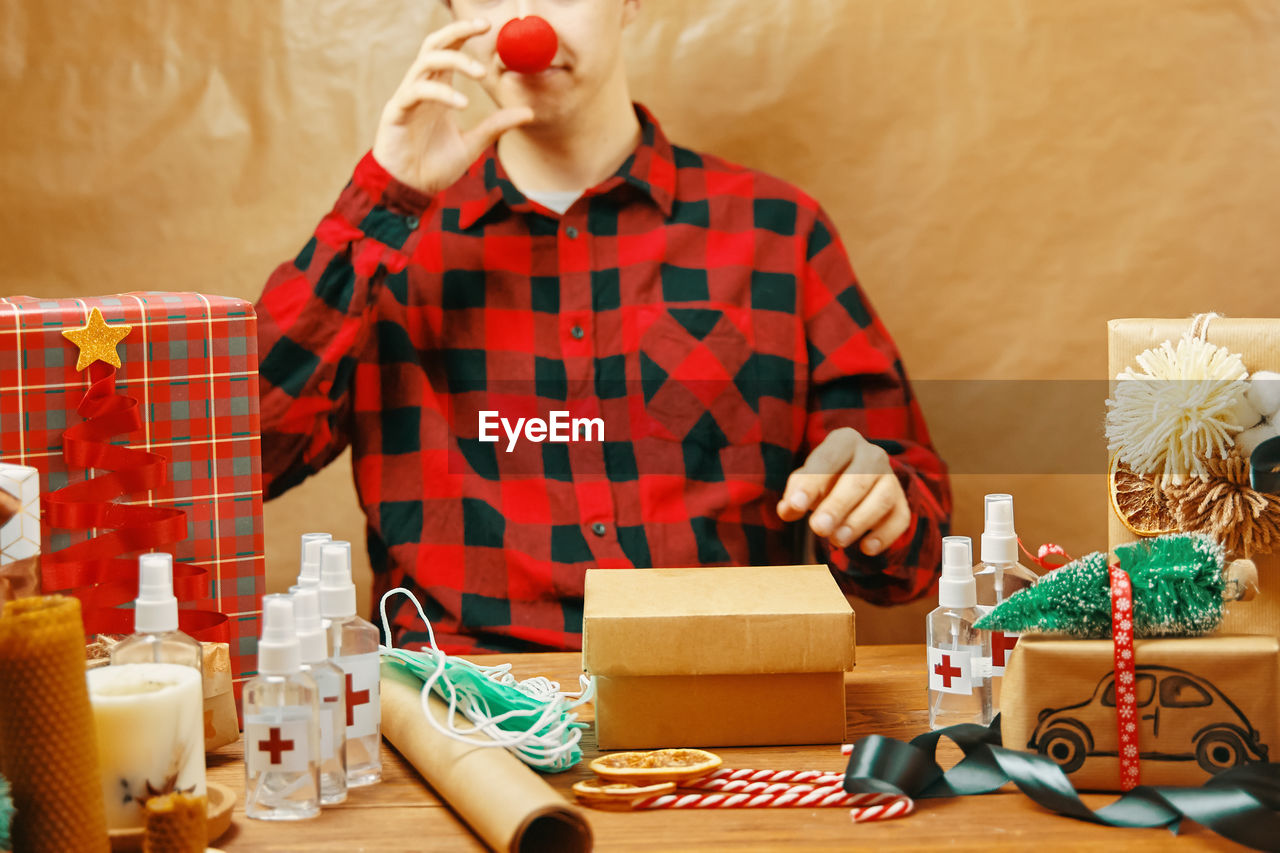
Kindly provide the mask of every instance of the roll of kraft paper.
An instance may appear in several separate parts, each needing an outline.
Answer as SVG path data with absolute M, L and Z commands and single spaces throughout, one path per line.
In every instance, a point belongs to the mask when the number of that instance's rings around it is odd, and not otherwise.
M 585 816 L 540 778 L 538 774 L 505 749 L 467 745 L 447 737 L 425 720 L 420 696 L 422 682 L 397 667 L 384 663 L 381 668 L 382 734 L 412 764 L 437 793 L 491 849 L 502 851 L 573 853 L 592 849 L 592 833 Z M 429 702 L 434 718 L 443 725 L 447 715 L 447 704 L 432 694 Z

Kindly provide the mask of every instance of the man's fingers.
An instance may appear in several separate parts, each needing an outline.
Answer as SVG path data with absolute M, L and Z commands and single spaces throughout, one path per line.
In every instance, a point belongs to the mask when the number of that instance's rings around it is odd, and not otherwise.
M 482 18 L 455 21 L 428 35 L 423 41 L 418 54 L 419 59 L 432 51 L 444 49 L 452 49 L 459 46 L 469 39 L 488 30 L 490 26 L 489 22 Z
M 855 456 L 858 444 L 863 438 L 852 428 L 841 428 L 832 432 L 811 452 L 802 466 L 790 475 L 778 507 L 779 516 L 788 521 L 795 520 L 818 503 Z
M 400 122 L 419 104 L 429 101 L 438 103 L 451 108 L 461 109 L 467 105 L 467 98 L 452 87 L 439 81 L 427 80 L 418 80 L 398 93 L 395 103 L 396 116 L 393 120 Z
M 406 74 L 403 85 L 410 85 L 414 81 L 429 75 L 457 71 L 478 80 L 485 76 L 485 67 L 476 60 L 457 50 L 439 50 L 427 53 L 417 59 Z
M 837 532 L 841 523 L 849 514 L 877 485 L 880 475 L 855 473 L 851 467 L 838 478 L 828 494 L 815 508 L 810 518 L 810 528 L 819 536 L 830 537 Z
M 837 547 L 843 548 L 849 545 L 890 515 L 899 502 L 905 503 L 900 484 L 894 475 L 880 475 L 871 489 L 853 506 L 846 516 L 836 524 L 830 538 L 831 543 Z M 846 476 L 868 476 L 855 474 Z
M 890 514 L 873 527 L 863 538 L 860 546 L 863 553 L 873 556 L 882 552 L 902 535 L 910 527 L 911 519 L 911 512 L 904 496 L 894 507 Z
M 463 136 L 469 149 L 475 157 L 495 141 L 502 134 L 514 128 L 532 121 L 534 117 L 532 110 L 526 107 L 516 107 L 499 110 L 491 114 Z

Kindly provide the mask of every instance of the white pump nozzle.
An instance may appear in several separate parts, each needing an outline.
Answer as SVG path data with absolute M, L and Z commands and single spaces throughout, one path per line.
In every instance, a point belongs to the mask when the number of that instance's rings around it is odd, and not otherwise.
M 264 675 L 288 675 L 300 672 L 301 657 L 298 637 L 296 633 L 293 601 L 288 595 L 277 594 L 264 596 L 263 601 L 262 636 L 259 643 L 258 660 L 258 672 Z
M 318 589 L 320 582 L 320 572 L 321 548 L 333 539 L 329 533 L 302 533 L 300 548 L 300 571 L 294 589 L 307 587 Z
M 327 619 L 339 619 L 356 615 L 356 592 L 351 573 L 350 542 L 336 540 L 323 545 L 321 552 L 320 607 L 322 616 Z
M 965 608 L 976 606 L 976 582 L 973 577 L 972 550 L 971 538 L 962 536 L 946 536 L 942 542 L 942 572 L 939 584 L 939 604 L 946 607 Z
M 323 662 L 327 657 L 326 635 L 320 614 L 319 593 L 317 589 L 303 587 L 292 594 L 296 626 L 302 662 L 307 664 Z
M 981 538 L 981 558 L 984 563 L 995 564 L 1017 563 L 1017 538 L 1014 527 L 1013 497 L 1008 494 L 987 494 L 984 500 L 984 531 Z
M 139 556 L 139 595 L 135 602 L 135 631 L 141 633 L 163 633 L 178 630 L 178 613 L 177 600 L 173 593 L 172 555 L 165 553 L 149 553 Z

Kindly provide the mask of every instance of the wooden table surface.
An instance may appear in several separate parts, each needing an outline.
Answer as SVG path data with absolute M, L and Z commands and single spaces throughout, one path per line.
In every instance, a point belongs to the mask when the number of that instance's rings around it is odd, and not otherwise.
M 977 797 L 918 801 L 913 815 L 882 823 L 854 825 L 845 808 L 760 810 L 613 812 L 586 810 L 598 850 L 801 850 L 805 849 L 1006 850 L 1234 850 L 1244 849 L 1189 821 L 1177 837 L 1165 829 L 1124 829 L 1098 826 L 1049 813 L 1010 787 L 1010 792 Z M 243 810 L 244 773 L 241 744 L 230 744 L 208 757 L 208 779 L 230 786 L 238 795 L 232 828 L 212 844 L 228 853 L 256 850 L 343 851 L 484 851 L 484 846 L 387 742 L 383 743 L 384 781 L 376 786 L 352 790 L 346 803 L 325 809 L 317 819 L 283 824 L 246 819 Z M 848 740 L 877 733 L 905 740 L 927 730 L 923 646 L 859 646 L 856 670 L 846 676 Z M 731 767 L 843 770 L 846 760 L 836 745 L 715 749 Z M 579 653 L 474 657 L 480 663 L 510 662 L 518 679 L 542 675 L 559 682 L 566 689 L 576 689 L 580 658 Z M 571 784 L 590 775 L 585 762 L 564 773 L 543 778 L 572 801 Z M 586 731 L 582 743 L 586 760 L 597 756 L 593 731 Z M 1115 798 L 1108 795 L 1084 795 L 1085 802 L 1095 809 Z M 955 762 L 959 750 L 940 751 L 944 767 Z M 581 708 L 584 721 L 593 718 L 590 705 Z

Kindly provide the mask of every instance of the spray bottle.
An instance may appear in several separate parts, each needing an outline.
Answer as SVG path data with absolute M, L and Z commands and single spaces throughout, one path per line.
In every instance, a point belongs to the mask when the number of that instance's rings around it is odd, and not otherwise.
M 299 589 L 308 587 L 318 590 L 320 581 L 320 562 L 321 548 L 333 539 L 329 533 L 306 533 L 301 535 L 300 552 L 300 570 L 295 584 L 288 589 L 291 594 Z
M 110 651 L 110 664 L 162 662 L 190 666 L 203 673 L 201 644 L 178 628 L 178 606 L 173 591 L 172 555 L 165 553 L 148 553 L 139 556 L 139 592 L 134 611 L 135 633 L 112 647 Z
M 286 595 L 270 595 L 263 597 L 263 633 L 259 644 L 258 675 L 247 682 L 243 692 L 246 817 L 267 820 L 296 820 L 318 816 L 321 796 L 318 755 L 319 727 L 318 690 L 314 678 L 302 670 L 300 647 L 295 625 L 293 601 Z
M 929 721 L 932 730 L 960 723 L 989 724 L 992 717 L 990 678 L 983 671 L 983 659 L 990 656 L 990 634 L 973 628 L 980 615 L 976 605 L 976 590 L 972 570 L 972 546 L 969 537 L 949 536 L 943 538 L 942 573 L 939 583 L 939 606 L 929 614 L 927 624 L 927 654 Z
M 350 542 L 332 541 L 321 548 L 320 614 L 328 621 L 328 646 L 331 662 L 337 665 L 345 674 L 347 711 L 346 744 L 347 781 L 349 788 L 373 784 L 381 780 L 380 736 L 380 679 L 379 628 L 356 614 L 356 592 L 351 573 Z
M 321 621 L 318 589 L 302 588 L 292 594 L 303 671 L 315 679 L 319 693 L 319 753 L 321 796 L 322 805 L 333 805 L 347 800 L 345 753 L 346 714 L 345 695 L 345 676 L 343 671 L 329 661 L 327 656 L 326 633 Z
M 978 608 L 984 616 L 1017 591 L 1035 585 L 1039 578 L 1034 571 L 1018 562 L 1018 542 L 1014 527 L 1013 497 L 1008 494 L 987 494 L 984 503 L 984 531 L 981 538 L 981 563 L 974 569 Z M 1000 690 L 1007 659 L 1017 642 L 1019 635 L 1000 632 L 990 632 L 991 656 L 987 664 L 992 680 L 993 702 L 999 708 Z

